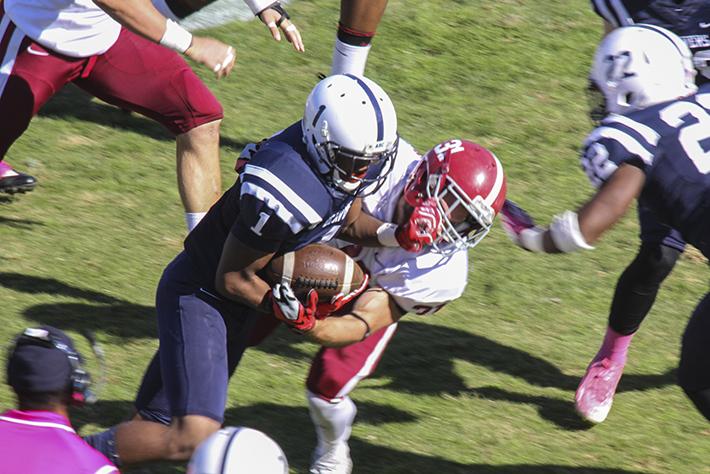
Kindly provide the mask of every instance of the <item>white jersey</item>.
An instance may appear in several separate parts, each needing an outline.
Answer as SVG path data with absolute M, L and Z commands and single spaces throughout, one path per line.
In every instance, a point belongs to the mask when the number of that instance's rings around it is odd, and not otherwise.
M 364 247 L 357 258 L 370 272 L 371 285 L 380 287 L 387 291 L 403 310 L 419 314 L 432 314 L 445 304 L 461 296 L 467 283 L 468 267 L 468 256 L 465 248 L 446 257 L 426 250 L 417 254 L 398 248 Z M 363 198 L 363 211 L 385 222 L 391 222 L 408 177 L 420 160 L 420 156 L 410 144 L 400 139 L 398 152 L 393 169 L 380 189 L 375 193 Z
M 48 49 L 67 56 L 82 58 L 104 53 L 116 42 L 122 26 L 90 0 L 4 0 L 4 7 L 7 15 L 24 34 Z

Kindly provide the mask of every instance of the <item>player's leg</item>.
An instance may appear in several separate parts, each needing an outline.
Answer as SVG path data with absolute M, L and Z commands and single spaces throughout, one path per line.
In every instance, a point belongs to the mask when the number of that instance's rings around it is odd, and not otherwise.
M 129 464 L 158 460 L 187 460 L 202 440 L 221 427 L 226 401 L 228 380 L 232 361 L 227 346 L 230 333 L 240 336 L 238 340 L 243 351 L 250 328 L 246 323 L 247 318 L 241 319 L 235 315 L 227 315 L 228 327 L 218 301 L 199 291 L 199 286 L 192 281 L 193 268 L 186 254 L 180 254 L 166 269 L 158 287 L 156 302 L 158 316 L 160 345 L 158 354 L 149 366 L 136 399 L 136 409 L 140 417 L 87 439 L 90 444 L 117 462 Z
M 628 348 L 634 335 L 649 312 L 654 302 L 662 282 L 670 273 L 684 248 L 685 244 L 677 231 L 659 223 L 645 207 L 639 206 L 642 245 L 636 257 L 622 274 L 618 281 L 611 307 L 608 326 L 602 345 L 588 367 L 575 396 L 575 407 L 582 417 L 594 423 L 599 423 L 605 420 L 611 408 L 614 396 L 626 362 Z
M 707 293 L 694 311 L 683 335 L 678 377 L 680 385 L 691 400 L 704 417 L 710 421 L 710 293 Z
M 386 7 L 388 0 L 341 0 L 340 15 L 336 41 L 333 52 L 333 58 L 331 74 L 344 74 L 348 73 L 363 76 L 371 44 L 371 41 L 375 34 Z
M 397 324 L 393 324 L 371 335 L 363 341 L 352 345 L 340 348 L 322 348 L 316 356 L 312 364 L 307 381 L 307 396 L 311 417 L 315 427 L 318 440 L 310 470 L 311 474 L 334 473 L 339 474 L 352 472 L 352 462 L 350 458 L 348 442 L 356 413 L 356 407 L 349 394 L 360 381 L 373 373 L 385 349 L 396 331 Z
M 75 81 L 81 87 L 105 101 L 126 109 L 138 112 L 161 123 L 176 135 L 178 185 L 190 230 L 218 198 L 221 192 L 221 183 L 219 163 L 219 128 L 223 114 L 221 106 L 215 97 L 177 53 L 147 40 L 124 29 L 115 45 L 99 57 L 89 77 Z
M 36 179 L 29 175 L 16 171 L 3 160 L 9 148 L 26 130 L 32 118 L 49 98 L 77 75 L 83 61 L 64 58 L 46 50 L 26 37 L 5 15 L 0 1 L 0 192 L 10 193 L 31 191 L 36 186 Z

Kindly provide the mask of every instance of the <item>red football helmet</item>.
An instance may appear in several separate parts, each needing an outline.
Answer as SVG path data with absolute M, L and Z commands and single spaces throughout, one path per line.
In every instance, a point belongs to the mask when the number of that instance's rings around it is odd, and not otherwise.
M 404 195 L 406 201 L 410 206 L 415 207 L 431 196 L 436 199 L 438 209 L 442 217 L 442 227 L 439 241 L 432 245 L 435 250 L 445 254 L 464 248 L 472 248 L 487 234 L 493 223 L 494 218 L 502 208 L 506 197 L 506 180 L 501 164 L 494 154 L 481 146 L 465 140 L 453 139 L 438 144 L 427 153 L 413 172 L 405 188 Z

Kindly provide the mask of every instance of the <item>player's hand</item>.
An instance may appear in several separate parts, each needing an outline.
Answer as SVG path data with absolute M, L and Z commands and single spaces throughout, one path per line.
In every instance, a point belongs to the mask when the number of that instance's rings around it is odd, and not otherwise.
M 271 299 L 272 307 L 275 317 L 289 326 L 289 328 L 300 334 L 306 333 L 314 328 L 316 319 L 316 309 L 318 302 L 318 293 L 314 290 L 310 290 L 306 298 L 306 307 L 299 301 L 288 284 L 278 283 L 271 290 Z
M 305 49 L 300 33 L 294 24 L 290 22 L 288 14 L 278 1 L 276 3 L 260 12 L 258 15 L 261 20 L 269 29 L 273 38 L 277 41 L 281 41 L 281 34 L 280 30 L 282 30 L 287 39 L 297 51 L 301 52 L 305 51 Z
M 206 66 L 213 71 L 218 79 L 229 75 L 234 66 L 236 59 L 236 53 L 234 48 L 214 39 L 205 37 L 193 36 L 191 47 L 185 53 L 186 56 L 195 61 Z
M 438 237 L 441 225 L 441 216 L 437 207 L 435 198 L 429 198 L 413 209 L 413 211 L 407 223 L 398 227 L 395 232 L 395 236 L 401 248 L 411 252 L 420 252 L 425 245 L 429 245 L 436 241 Z
M 335 296 L 328 302 L 324 302 L 318 303 L 316 311 L 316 319 L 324 319 L 331 314 L 337 311 L 357 297 L 368 287 L 369 279 L 369 274 L 364 273 L 364 277 L 362 284 L 357 288 L 346 294 L 341 293 Z
M 530 250 L 526 244 L 525 246 L 526 234 L 541 232 L 540 228 L 536 226 L 531 216 L 522 208 L 510 200 L 506 200 L 500 212 L 501 220 L 503 226 L 510 239 L 517 245 L 525 249 Z

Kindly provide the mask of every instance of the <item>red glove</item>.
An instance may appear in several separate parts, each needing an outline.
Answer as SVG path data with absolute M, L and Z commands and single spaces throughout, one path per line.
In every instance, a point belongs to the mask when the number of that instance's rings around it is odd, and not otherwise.
M 300 334 L 306 333 L 314 328 L 316 319 L 316 309 L 318 302 L 318 293 L 314 290 L 310 290 L 306 298 L 306 307 L 299 301 L 288 284 L 278 283 L 271 290 L 271 299 L 272 307 L 275 317 L 289 326 L 289 328 Z
M 347 294 L 341 294 L 336 295 L 328 302 L 318 303 L 316 311 L 316 319 L 324 319 L 329 315 L 335 312 L 350 302 L 359 295 L 367 288 L 369 281 L 369 275 L 365 272 L 363 281 L 361 285 Z
M 437 207 L 436 198 L 429 198 L 416 207 L 415 207 L 407 223 L 398 227 L 395 233 L 395 237 L 401 248 L 411 252 L 419 252 L 425 245 L 429 245 L 436 241 L 439 234 L 441 223 L 441 216 Z

